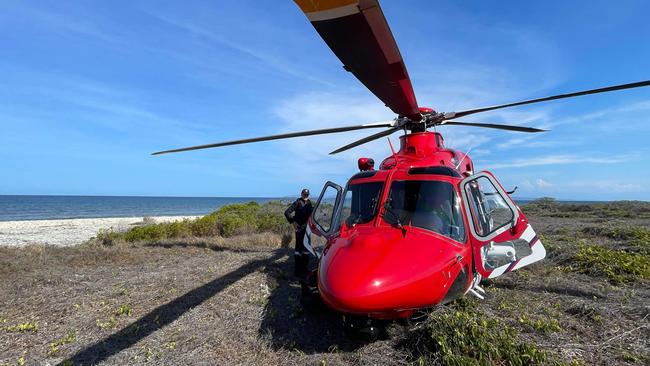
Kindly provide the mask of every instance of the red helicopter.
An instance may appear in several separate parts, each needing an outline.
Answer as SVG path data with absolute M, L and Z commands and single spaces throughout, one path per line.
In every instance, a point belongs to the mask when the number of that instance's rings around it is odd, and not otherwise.
M 531 133 L 544 132 L 538 128 L 486 123 L 464 122 L 456 119 L 477 113 L 541 102 L 650 85 L 648 81 L 612 86 L 481 108 L 445 113 L 418 106 L 404 62 L 377 0 L 295 0 L 325 42 L 342 62 L 346 71 L 350 72 L 398 116 L 393 121 L 290 133 L 161 151 L 153 155 L 247 143 L 383 127 L 380 132 L 351 143 L 331 152 L 335 154 L 403 130 L 399 150 L 383 160 L 376 170 L 372 158 L 358 159 L 359 172 L 351 177 L 344 188 L 330 181 L 325 184 L 310 219 L 305 245 L 319 260 L 310 282 L 303 285 L 303 292 L 316 294 L 328 306 L 344 314 L 346 328 L 376 332 L 372 319 L 389 319 L 408 318 L 417 311 L 450 301 L 469 293 L 483 299 L 485 294 L 479 285 L 482 279 L 497 277 L 545 258 L 544 246 L 520 209 L 507 192 L 489 171 L 477 173 L 468 154 L 446 148 L 441 133 L 426 131 L 437 126 L 471 126 Z M 313 234 L 326 239 L 321 253 L 313 248 Z

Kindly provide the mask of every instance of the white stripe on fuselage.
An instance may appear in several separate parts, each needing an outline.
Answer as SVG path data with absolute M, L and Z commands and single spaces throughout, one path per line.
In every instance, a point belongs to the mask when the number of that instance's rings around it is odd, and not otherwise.
M 530 223 L 519 238 L 520 239 L 524 240 L 530 244 L 532 244 L 532 253 L 529 255 L 522 258 L 511 270 L 515 270 L 522 267 L 540 260 L 544 258 L 546 253 L 545 249 L 542 244 L 541 240 L 537 239 L 535 243 L 530 243 L 535 237 L 535 232 Z M 499 267 L 493 270 L 487 278 L 493 278 L 501 275 L 506 272 L 512 263 L 512 262 L 505 265 Z

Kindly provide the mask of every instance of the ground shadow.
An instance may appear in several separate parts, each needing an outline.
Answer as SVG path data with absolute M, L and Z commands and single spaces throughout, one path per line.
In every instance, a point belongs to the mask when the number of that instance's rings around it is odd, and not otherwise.
M 227 251 L 237 253 L 242 253 L 261 252 L 262 250 L 258 249 L 238 248 L 209 244 L 205 242 L 192 243 L 188 243 L 183 241 L 177 242 L 160 242 L 148 243 L 143 246 L 146 247 L 160 247 L 168 249 L 176 247 L 183 248 L 193 248 L 208 249 L 216 252 L 220 252 Z
M 336 350 L 347 351 L 353 351 L 362 346 L 362 342 L 355 341 L 346 336 L 343 331 L 341 314 L 337 313 L 323 305 L 317 306 L 310 310 L 303 308 L 300 302 L 301 288 L 296 279 L 290 275 L 293 273 L 293 259 L 277 261 L 265 267 L 267 279 L 271 292 L 263 312 L 263 318 L 259 330 L 260 337 L 269 341 L 272 348 L 276 349 L 298 350 L 307 354 L 329 352 Z
M 244 277 L 260 268 L 270 265 L 288 253 L 286 249 L 280 249 L 272 252 L 270 257 L 263 259 L 252 261 L 226 274 L 190 291 L 170 302 L 155 309 L 120 331 L 78 352 L 62 362 L 58 365 L 69 364 L 96 364 L 132 346 L 144 338 L 174 321 L 191 309 L 199 305 Z

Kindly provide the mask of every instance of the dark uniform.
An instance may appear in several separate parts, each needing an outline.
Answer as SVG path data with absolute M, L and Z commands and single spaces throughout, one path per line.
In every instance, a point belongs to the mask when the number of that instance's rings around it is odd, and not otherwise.
M 311 201 L 308 199 L 297 198 L 287 209 L 284 214 L 289 223 L 296 223 L 296 239 L 294 255 L 294 276 L 302 277 L 307 274 L 309 261 L 309 253 L 304 246 L 303 242 L 306 230 L 307 222 L 312 212 L 313 207 Z M 305 189 L 303 193 L 308 195 L 309 191 Z

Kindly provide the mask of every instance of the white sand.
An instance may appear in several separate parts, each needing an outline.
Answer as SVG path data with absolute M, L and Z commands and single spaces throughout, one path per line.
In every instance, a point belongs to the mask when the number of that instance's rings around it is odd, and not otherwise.
M 32 244 L 48 244 L 60 246 L 67 246 L 80 244 L 95 236 L 99 229 L 112 229 L 116 231 L 124 231 L 133 226 L 143 222 L 143 217 L 132 217 L 130 218 L 101 218 L 79 219 L 45 220 L 17 221 L 0 221 L 0 245 L 17 246 Z M 199 216 L 162 216 L 153 218 L 155 223 L 174 221 L 187 218 L 191 219 Z

